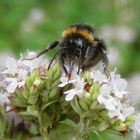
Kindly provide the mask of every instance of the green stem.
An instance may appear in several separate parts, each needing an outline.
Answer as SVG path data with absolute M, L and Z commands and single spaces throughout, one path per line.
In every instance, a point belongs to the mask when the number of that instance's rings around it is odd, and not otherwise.
M 42 136 L 43 140 L 49 140 L 49 137 L 47 131 L 47 127 L 44 125 L 42 117 L 42 113 L 39 113 L 38 119 L 39 123 L 39 128 L 41 136 Z
M 85 120 L 87 119 L 80 118 L 80 121 L 77 127 L 75 137 L 76 140 L 83 140 L 87 139 L 89 133 L 91 129 L 90 124 L 90 120 Z
M 84 126 L 82 125 L 84 125 L 82 117 L 81 119 L 80 117 L 80 121 L 77 127 L 75 137 L 76 140 L 83 140 L 82 134 L 84 130 Z M 82 131 L 82 129 L 83 129 L 83 130 Z

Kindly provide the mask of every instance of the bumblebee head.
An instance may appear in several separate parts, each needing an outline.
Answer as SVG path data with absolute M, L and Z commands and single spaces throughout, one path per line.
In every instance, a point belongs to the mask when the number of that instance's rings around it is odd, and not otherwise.
M 79 57 L 80 55 L 84 56 L 83 55 L 88 46 L 94 43 L 95 42 L 94 39 L 94 34 L 93 34 L 94 32 L 92 28 L 88 25 L 82 24 L 74 24 L 76 25 L 71 25 L 70 27 L 63 31 L 62 36 L 62 40 L 60 44 L 60 45 L 64 47 L 65 55 L 71 57 Z

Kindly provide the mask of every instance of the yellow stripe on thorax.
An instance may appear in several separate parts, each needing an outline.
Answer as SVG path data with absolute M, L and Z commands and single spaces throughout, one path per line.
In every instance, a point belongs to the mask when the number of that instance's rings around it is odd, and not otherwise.
M 62 33 L 62 37 L 64 37 L 68 36 L 72 34 L 79 34 L 89 41 L 92 42 L 94 41 L 93 34 L 84 29 L 77 29 L 76 27 L 72 27 L 70 28 L 69 28 Z

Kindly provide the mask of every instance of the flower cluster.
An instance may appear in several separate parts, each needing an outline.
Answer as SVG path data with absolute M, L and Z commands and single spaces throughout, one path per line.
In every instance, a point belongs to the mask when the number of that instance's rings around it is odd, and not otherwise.
M 32 73 L 33 70 L 37 68 L 42 64 L 43 60 L 42 58 L 37 59 L 32 61 L 27 60 L 23 60 L 22 54 L 21 57 L 18 61 L 15 58 L 11 57 L 7 58 L 6 63 L 6 70 L 0 73 L 4 76 L 4 80 L 0 83 L 0 85 L 6 89 L 8 93 L 12 93 L 17 89 L 15 88 L 20 88 L 24 86 L 25 84 L 26 77 L 31 73 Z M 27 56 L 25 57 L 30 58 L 31 58 L 37 54 L 34 52 L 28 52 Z
M 135 137 L 137 133 L 140 134 L 139 128 L 140 118 L 135 112 L 135 108 L 130 105 L 129 97 L 130 93 L 125 90 L 127 85 L 127 81 L 114 71 L 110 73 L 110 79 L 107 78 L 105 74 L 98 70 L 96 71 L 90 71 L 82 72 L 78 75 L 74 67 L 70 80 L 63 72 L 61 72 L 59 64 L 54 64 L 48 71 L 47 69 L 48 63 L 47 59 L 45 62 L 43 58 L 39 58 L 32 60 L 24 60 L 22 56 L 19 60 L 12 58 L 8 58 L 6 62 L 6 68 L 2 73 L 3 79 L 0 83 L 0 85 L 3 89 L 0 94 L 0 105 L 2 106 L 9 105 L 11 112 L 14 112 L 21 120 L 19 125 L 23 125 L 25 120 L 29 120 L 30 121 L 29 125 L 25 127 L 28 133 L 33 136 L 37 135 L 46 139 L 55 139 L 59 136 L 55 135 L 60 131 L 59 138 L 63 129 L 62 125 L 65 125 L 68 135 L 75 139 L 85 139 L 89 136 L 91 132 L 100 134 L 101 131 L 111 130 L 118 134 L 124 134 L 128 133 L 133 130 Z M 29 52 L 26 57 L 31 58 L 36 54 L 33 52 Z M 31 123 L 37 130 L 33 133 L 30 132 Z M 0 131 L 5 137 L 5 131 L 9 132 L 8 127 L 3 128 L 4 132 Z M 0 107 L 0 115 L 5 116 L 3 112 Z M 10 123 L 10 129 L 17 127 Z M 14 135 L 10 133 L 9 135 L 14 139 Z M 72 130 L 74 130 L 74 134 L 70 134 Z M 63 139 L 67 139 L 67 134 L 66 137 L 62 136 Z M 71 127 L 71 131 L 66 128 Z M 1 122 L 5 123 L 6 121 L 1 120 Z M 12 130 L 17 132 L 17 129 Z M 2 124 L 4 126 L 7 124 Z
M 94 78 L 95 75 L 100 75 L 99 78 L 97 76 L 95 81 L 101 83 L 100 94 L 97 99 L 99 103 L 105 107 L 108 111 L 111 118 L 118 117 L 120 120 L 125 121 L 127 117 L 133 114 L 134 112 L 134 107 L 130 107 L 129 104 L 128 92 L 125 91 L 125 89 L 127 85 L 127 83 L 125 79 L 120 78 L 120 76 L 119 74 L 115 74 L 115 72 L 111 72 L 111 80 L 106 79 L 103 74 L 98 71 L 97 72 L 91 73 L 92 78 Z M 101 79 L 102 76 L 102 81 Z
M 126 118 L 134 113 L 134 107 L 130 107 L 129 104 L 128 92 L 125 91 L 126 85 L 127 87 L 127 82 L 126 80 L 121 78 L 119 74 L 115 74 L 115 72 L 111 72 L 111 79 L 107 79 L 107 78 L 104 74 L 99 71 L 95 71 L 90 73 L 90 77 L 93 81 L 93 83 L 98 83 L 100 86 L 100 93 L 97 98 L 98 103 L 103 106 L 104 106 L 104 108 L 108 110 L 109 115 L 111 118 L 118 117 L 120 120 L 125 121 Z M 61 87 L 65 86 L 68 84 L 73 84 L 74 86 L 74 88 L 64 92 L 64 94 L 67 94 L 66 99 L 66 101 L 69 101 L 73 99 L 76 94 L 79 97 L 83 97 L 84 95 L 84 89 L 85 83 L 83 78 L 80 78 L 80 76 L 76 75 L 76 78 L 68 81 L 67 77 L 61 77 L 61 79 L 60 79 L 62 83 L 58 86 Z
M 88 81 L 86 78 L 84 81 L 85 76 L 78 76 L 74 75 L 72 79 L 68 81 L 66 77 L 61 77 L 60 81 L 61 81 L 60 87 L 63 87 L 67 85 L 72 84 L 73 86 L 73 88 L 69 90 L 64 92 L 64 94 L 67 94 L 65 99 L 66 101 L 70 101 L 74 99 L 74 96 L 77 96 L 81 101 L 81 98 L 86 98 L 87 94 L 86 84 L 90 85 L 90 91 L 88 88 L 89 95 L 91 99 L 92 98 L 90 94 L 92 94 L 91 90 L 93 85 L 94 89 L 97 84 L 99 88 L 97 95 L 96 93 L 96 96 L 97 106 L 96 103 L 94 108 L 100 106 L 100 109 L 98 110 L 105 109 L 108 114 L 108 117 L 113 120 L 117 122 L 118 121 L 123 123 L 122 128 L 120 128 L 120 131 L 124 131 L 128 129 L 128 130 L 132 128 L 131 126 L 134 122 L 135 118 L 135 108 L 129 104 L 129 96 L 130 98 L 129 92 L 125 91 L 125 90 L 127 86 L 127 81 L 120 76 L 120 75 L 115 73 L 115 71 L 114 71 L 110 73 L 111 79 L 108 79 L 105 74 L 98 70 L 97 71 L 93 71 L 88 74 Z M 140 134 L 138 130 L 136 130 L 140 127 L 137 125 L 136 125 L 140 119 L 136 119 L 136 121 L 135 125 L 132 126 L 136 136 L 136 132 Z M 130 118 L 132 122 L 131 121 L 130 126 L 125 124 Z

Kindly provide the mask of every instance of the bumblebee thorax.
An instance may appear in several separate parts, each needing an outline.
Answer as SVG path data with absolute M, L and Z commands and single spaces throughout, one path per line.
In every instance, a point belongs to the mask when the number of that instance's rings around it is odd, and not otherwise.
M 62 35 L 63 38 L 67 38 L 69 36 L 81 36 L 81 37 L 89 42 L 93 42 L 94 41 L 94 37 L 93 32 L 91 32 L 84 28 L 78 28 L 74 26 L 75 27 L 70 27 L 63 32 Z

